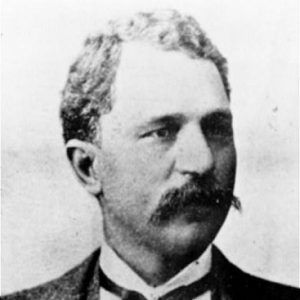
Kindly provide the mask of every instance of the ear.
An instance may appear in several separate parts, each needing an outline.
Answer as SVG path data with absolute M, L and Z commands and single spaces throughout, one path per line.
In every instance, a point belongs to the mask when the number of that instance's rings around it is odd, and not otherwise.
M 98 162 L 100 154 L 100 149 L 94 145 L 90 143 L 75 139 L 71 139 L 66 143 L 66 147 L 67 155 L 70 161 L 74 171 L 77 177 L 86 190 L 90 193 L 94 195 L 99 195 L 102 189 L 100 177 L 99 175 L 100 171 L 97 167 L 99 164 Z

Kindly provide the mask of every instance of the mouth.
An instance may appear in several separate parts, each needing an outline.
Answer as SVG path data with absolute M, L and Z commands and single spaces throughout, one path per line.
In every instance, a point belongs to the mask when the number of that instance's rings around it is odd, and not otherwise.
M 192 191 L 194 192 L 184 194 L 175 192 L 167 195 L 161 202 L 159 206 L 152 216 L 151 221 L 155 224 L 159 224 L 168 222 L 174 219 L 183 217 L 187 221 L 193 222 L 197 221 L 197 222 L 205 220 L 213 214 L 217 214 L 227 212 L 233 201 L 232 199 L 235 199 L 231 192 L 226 193 L 218 191 L 214 191 L 214 193 L 207 193 L 196 191 Z
M 223 206 L 212 205 L 202 204 L 194 204 L 194 203 L 184 207 L 181 211 L 174 214 L 172 218 L 181 218 L 181 217 L 187 221 L 188 222 L 202 222 L 207 220 L 219 213 L 225 213 L 223 212 L 228 210 Z

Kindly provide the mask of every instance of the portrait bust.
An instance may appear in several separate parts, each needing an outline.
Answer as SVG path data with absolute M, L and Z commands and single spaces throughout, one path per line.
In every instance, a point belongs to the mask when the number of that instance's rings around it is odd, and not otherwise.
M 60 114 L 67 157 L 78 180 L 87 192 L 97 199 L 102 213 L 104 239 L 101 247 L 82 262 L 58 278 L 36 287 L 3 297 L 3 299 L 186 299 L 299 299 L 300 294 L 298 289 L 256 277 L 232 264 L 213 243 L 232 206 L 237 211 L 242 211 L 242 202 L 234 194 L 237 161 L 231 105 L 231 91 L 228 76 L 226 59 L 208 37 L 193 17 L 182 14 L 175 10 L 157 10 L 159 11 L 138 13 L 130 17 L 111 21 L 103 31 L 87 38 L 82 51 L 70 68 L 66 84 L 63 90 Z

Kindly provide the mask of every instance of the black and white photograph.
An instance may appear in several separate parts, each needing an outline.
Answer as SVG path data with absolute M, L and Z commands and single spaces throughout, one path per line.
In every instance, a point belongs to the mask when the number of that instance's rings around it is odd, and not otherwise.
M 299 4 L 297 0 L 172 0 L 30 0 L 26 1 L 4 0 L 1 4 L 1 285 L 1 300 L 270 300 L 300 300 L 299 163 Z

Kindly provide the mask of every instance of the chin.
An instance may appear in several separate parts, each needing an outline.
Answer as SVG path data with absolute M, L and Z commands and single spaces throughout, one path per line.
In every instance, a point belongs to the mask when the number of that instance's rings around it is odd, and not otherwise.
M 199 221 L 200 220 L 194 221 L 188 220 L 185 218 L 180 218 L 170 223 L 161 230 L 161 245 L 164 249 L 166 255 L 171 256 L 187 256 L 191 255 L 196 257 L 200 256 L 211 243 L 212 243 L 224 222 L 227 214 L 220 216 L 215 216 L 213 213 L 210 217 L 205 220 Z
M 162 231 L 163 235 L 161 241 L 161 246 L 163 247 L 163 251 L 167 257 L 178 256 L 178 257 L 189 256 L 200 256 L 204 252 L 207 247 L 213 240 L 217 232 L 212 232 L 205 226 L 199 226 L 199 224 L 190 224 L 183 226 L 179 226 L 174 225 L 165 230 Z

